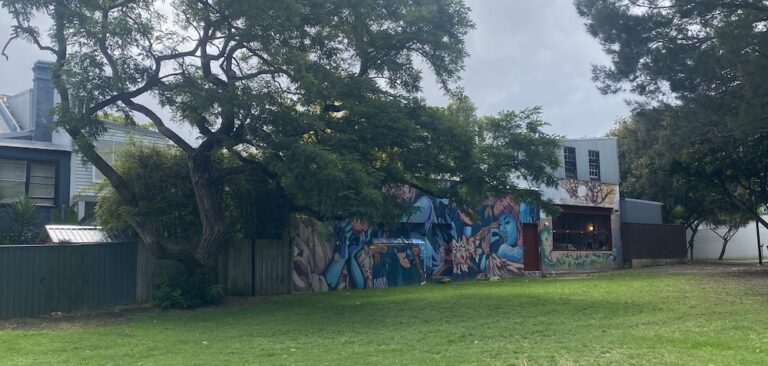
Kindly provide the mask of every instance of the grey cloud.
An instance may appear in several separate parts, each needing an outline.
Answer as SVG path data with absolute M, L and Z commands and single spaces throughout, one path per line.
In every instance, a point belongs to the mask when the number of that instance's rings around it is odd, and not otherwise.
M 527 1 L 505 1 L 471 0 L 467 4 L 472 8 L 472 16 L 478 27 L 468 36 L 468 48 L 471 55 L 467 61 L 462 83 L 467 93 L 475 102 L 480 114 L 494 114 L 501 110 L 517 109 L 538 105 L 543 107 L 544 118 L 552 125 L 549 131 L 573 137 L 602 135 L 611 127 L 616 119 L 629 114 L 629 108 L 624 102 L 626 95 L 603 96 L 596 89 L 591 79 L 591 63 L 604 63 L 608 61 L 597 42 L 588 35 L 571 2 L 567 0 Z M 437 88 L 427 84 L 431 79 L 425 78 L 425 93 L 429 101 L 436 104 L 445 104 L 445 99 Z

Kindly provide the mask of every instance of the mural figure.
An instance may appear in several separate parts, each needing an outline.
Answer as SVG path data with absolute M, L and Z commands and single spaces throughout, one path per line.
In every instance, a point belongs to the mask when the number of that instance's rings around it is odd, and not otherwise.
M 335 230 L 338 237 L 338 241 L 336 247 L 336 252 L 324 272 L 325 278 L 329 288 L 334 290 L 338 288 L 343 271 L 346 268 L 351 278 L 354 288 L 365 288 L 366 281 L 360 264 L 357 257 L 359 252 L 370 243 L 371 235 L 371 231 L 367 223 L 357 220 L 349 220 L 337 224 Z

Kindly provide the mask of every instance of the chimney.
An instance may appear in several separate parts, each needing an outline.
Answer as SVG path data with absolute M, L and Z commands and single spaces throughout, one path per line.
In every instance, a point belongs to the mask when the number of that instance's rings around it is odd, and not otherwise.
M 38 61 L 33 65 L 33 86 L 30 103 L 30 129 L 34 128 L 34 140 L 41 141 L 51 142 L 52 137 L 51 124 L 51 110 L 54 105 L 54 87 L 52 79 L 53 75 L 52 66 L 52 62 Z

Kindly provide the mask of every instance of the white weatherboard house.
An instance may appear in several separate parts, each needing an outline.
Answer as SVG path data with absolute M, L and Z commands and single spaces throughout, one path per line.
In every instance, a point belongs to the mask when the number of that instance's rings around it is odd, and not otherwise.
M 61 129 L 52 130 L 50 109 L 60 100 L 52 82 L 52 63 L 39 61 L 33 66 L 33 87 L 13 95 L 0 95 L 0 187 L 3 191 L 3 202 L 11 202 L 24 195 L 29 195 L 47 210 L 60 210 L 66 206 L 75 208 L 81 221 L 89 221 L 97 200 L 96 185 L 105 178 L 80 155 L 72 152 L 74 147 L 73 139 Z M 149 144 L 168 144 L 168 140 L 158 132 L 143 128 L 127 127 L 116 123 L 104 122 L 106 130 L 95 144 L 98 153 L 109 162 L 114 162 L 116 154 L 130 141 Z
M 70 203 L 76 210 L 80 219 L 88 219 L 92 217 L 94 207 L 98 199 L 96 192 L 97 186 L 105 177 L 79 154 L 73 154 L 71 161 L 70 192 Z M 168 140 L 158 132 L 146 129 L 128 127 L 109 122 L 104 122 L 107 129 L 95 144 L 98 153 L 108 162 L 114 163 L 119 152 L 128 144 L 132 142 L 148 144 L 168 144 Z M 73 144 L 72 139 L 68 134 L 58 131 L 54 133 L 54 139 L 60 139 L 63 144 Z

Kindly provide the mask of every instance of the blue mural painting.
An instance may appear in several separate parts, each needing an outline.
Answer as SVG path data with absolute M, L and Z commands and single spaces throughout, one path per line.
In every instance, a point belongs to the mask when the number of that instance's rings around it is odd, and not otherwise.
M 335 243 L 330 246 L 322 240 L 305 235 L 294 243 L 294 291 L 320 291 L 353 288 L 380 288 L 425 283 L 433 281 L 510 277 L 523 274 L 523 258 L 522 223 L 536 223 L 539 219 L 539 210 L 524 203 L 518 205 L 509 196 L 488 197 L 473 215 L 462 214 L 450 201 L 422 194 L 410 188 L 399 188 L 394 194 L 413 206 L 412 214 L 404 217 L 399 225 L 390 231 L 356 220 L 338 222 L 334 227 Z

